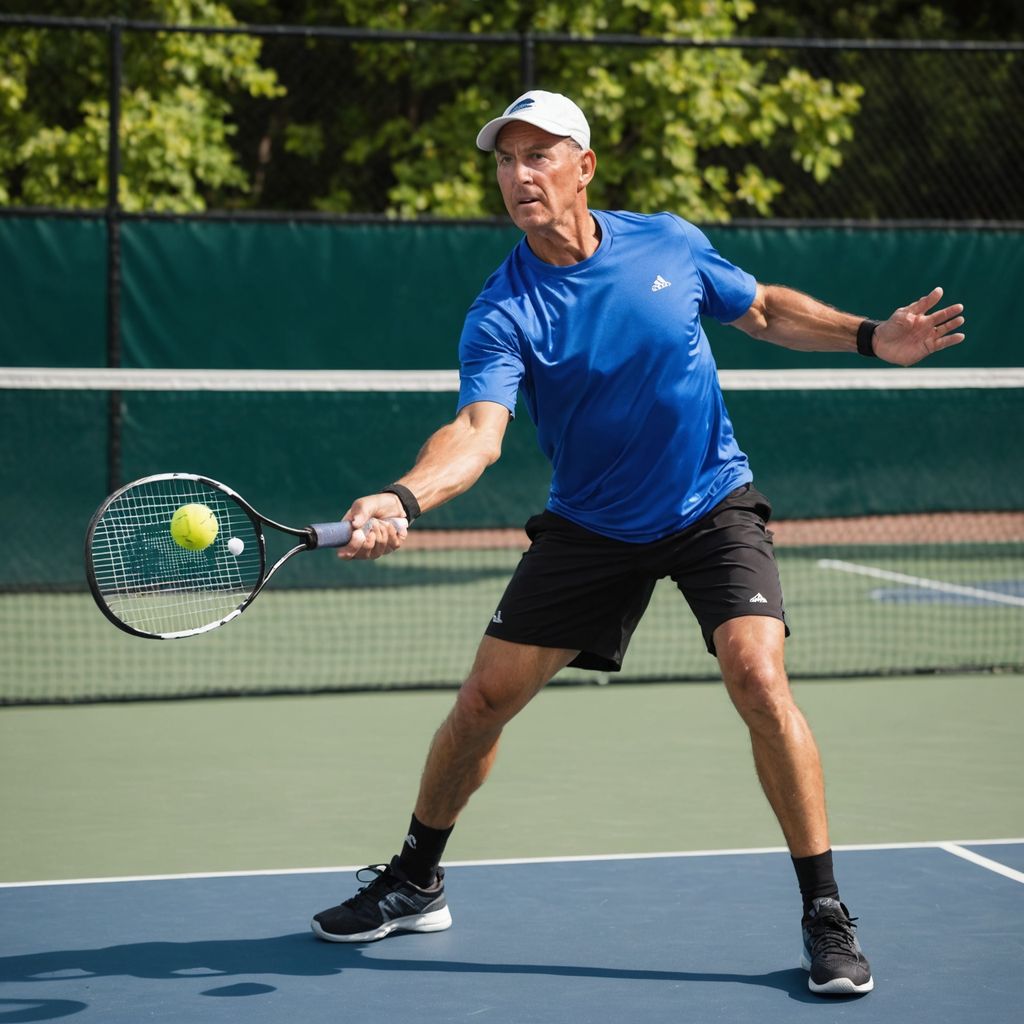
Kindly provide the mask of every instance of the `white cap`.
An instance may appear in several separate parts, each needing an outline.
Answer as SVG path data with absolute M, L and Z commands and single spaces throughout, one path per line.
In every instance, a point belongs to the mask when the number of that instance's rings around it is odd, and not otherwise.
M 590 145 L 590 129 L 582 110 L 566 96 L 542 90 L 531 90 L 519 97 L 504 111 L 503 115 L 488 122 L 477 135 L 476 144 L 479 149 L 489 152 L 494 150 L 498 134 L 505 125 L 514 121 L 522 121 L 536 126 L 552 134 L 572 138 L 586 151 Z

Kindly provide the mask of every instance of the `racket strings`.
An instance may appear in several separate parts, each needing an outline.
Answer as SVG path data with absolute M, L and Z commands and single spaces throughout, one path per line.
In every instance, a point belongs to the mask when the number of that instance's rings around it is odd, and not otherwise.
M 223 620 L 244 602 L 262 577 L 263 561 L 259 535 L 248 515 L 230 496 L 198 481 L 172 479 L 143 483 L 119 495 L 104 512 L 93 532 L 91 557 L 97 589 L 113 615 L 138 631 L 163 636 L 199 631 Z M 186 504 L 205 504 L 216 517 L 218 528 L 214 542 L 199 551 L 179 546 L 171 534 L 171 521 L 176 511 Z M 227 548 L 229 539 L 241 540 L 243 548 L 237 555 Z

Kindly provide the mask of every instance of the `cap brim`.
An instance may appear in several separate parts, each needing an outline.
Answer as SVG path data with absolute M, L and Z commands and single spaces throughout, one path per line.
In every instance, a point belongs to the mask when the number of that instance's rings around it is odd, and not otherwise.
M 504 126 L 510 122 L 518 119 L 514 117 L 499 117 L 488 122 L 479 132 L 476 138 L 476 144 L 478 148 L 486 152 L 492 152 L 495 148 L 497 135 Z
M 512 122 L 521 122 L 533 125 L 554 135 L 573 139 L 585 149 L 590 147 L 581 139 L 576 137 L 562 125 L 546 119 L 519 115 L 513 115 L 496 118 L 488 122 L 479 132 L 476 139 L 476 146 L 487 153 L 495 150 L 498 133 L 508 124 Z

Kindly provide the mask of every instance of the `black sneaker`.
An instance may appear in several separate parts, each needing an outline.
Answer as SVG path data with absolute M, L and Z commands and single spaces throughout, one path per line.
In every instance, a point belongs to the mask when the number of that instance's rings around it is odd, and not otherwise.
M 811 991 L 820 994 L 851 995 L 869 993 L 873 988 L 870 966 L 862 952 L 855 934 L 855 919 L 850 918 L 847 907 L 838 900 L 828 897 L 815 899 L 810 910 L 802 922 L 803 942 L 802 967 L 810 972 L 808 985 Z
M 357 878 L 364 882 L 363 871 L 371 871 L 376 876 L 352 897 L 337 906 L 318 913 L 312 920 L 311 928 L 320 939 L 336 942 L 367 942 L 381 939 L 395 931 L 428 932 L 444 930 L 451 926 L 452 920 L 446 901 L 443 882 L 444 872 L 440 867 L 434 884 L 426 889 L 413 884 L 397 869 L 397 857 L 388 865 L 371 866 L 358 871 Z

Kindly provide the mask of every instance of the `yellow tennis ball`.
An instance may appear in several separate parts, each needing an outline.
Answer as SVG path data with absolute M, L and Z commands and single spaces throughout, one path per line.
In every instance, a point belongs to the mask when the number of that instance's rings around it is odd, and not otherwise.
M 181 547 L 195 551 L 202 550 L 210 546 L 216 538 L 219 528 L 218 520 L 212 510 L 205 505 L 192 503 L 182 506 L 176 510 L 171 521 L 170 532 L 173 540 Z

